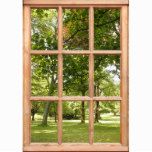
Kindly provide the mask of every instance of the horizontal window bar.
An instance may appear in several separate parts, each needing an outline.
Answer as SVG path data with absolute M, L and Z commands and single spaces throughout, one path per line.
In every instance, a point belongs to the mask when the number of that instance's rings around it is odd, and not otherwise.
M 40 144 L 35 143 L 28 146 L 25 146 L 23 150 L 26 151 L 44 151 L 42 152 L 47 151 L 112 151 L 110 152 L 115 151 L 127 152 L 129 150 L 128 147 L 129 146 L 123 146 L 120 144 L 96 144 L 92 145 L 86 144 L 80 144 L 78 143 L 74 144 L 70 144 L 66 143 L 61 145 L 49 144 L 50 143 L 45 144 L 41 143 L 43 144 L 38 143 Z
M 70 100 L 74 101 L 78 101 L 82 100 L 85 101 L 86 99 L 86 101 L 90 100 L 90 97 L 86 96 L 66 96 L 62 97 L 63 102 L 64 101 L 69 101 L 67 100 L 72 101 Z
M 89 4 L 89 5 L 94 4 L 104 4 L 108 5 L 113 4 L 122 4 L 120 5 L 128 4 L 129 2 L 129 0 L 24 0 L 24 4 L 52 4 L 57 5 L 55 4 L 59 5 L 63 5 L 66 4 L 70 5 Z
M 66 50 L 68 51 L 63 50 L 62 53 L 65 54 L 89 54 L 91 52 L 88 50 L 83 50 L 85 51 L 81 50 L 71 50 L 73 51 L 69 50 L 70 51 Z
M 45 101 L 57 101 L 59 98 L 56 96 L 35 96 L 33 97 L 34 96 L 30 97 L 30 100 L 33 101 L 42 101 L 40 100 Z
M 82 101 L 80 100 L 85 101 L 91 101 L 89 100 L 93 99 L 87 96 L 64 96 L 60 98 L 62 99 L 60 100 L 65 101 Z M 59 97 L 55 96 L 34 96 L 30 97 L 30 100 L 33 101 L 55 101 L 59 100 Z M 121 101 L 122 99 L 121 97 L 113 96 L 103 97 L 99 96 L 101 97 L 93 97 L 94 102 L 95 101 Z
M 57 5 L 53 4 L 28 4 L 32 7 L 30 8 L 45 8 L 58 9 L 58 6 L 60 5 L 55 4 Z M 113 9 L 111 8 L 118 9 L 122 7 L 122 5 L 120 4 L 112 4 L 106 5 L 108 4 L 103 5 L 102 3 L 102 5 L 96 4 L 93 5 L 93 3 L 91 6 L 95 8 L 106 8 Z M 85 4 L 81 5 L 81 4 L 74 5 L 70 5 L 66 4 L 67 5 L 64 4 L 63 6 L 62 4 L 62 8 L 70 9 L 73 8 L 89 8 L 90 6 L 89 4 Z
M 117 54 L 121 54 L 121 51 L 119 50 L 95 50 L 94 52 L 93 50 L 93 54 L 115 54 L 113 55 Z
M 30 54 L 35 55 L 52 55 L 50 54 L 54 55 L 52 54 L 58 54 L 59 52 L 55 50 L 56 51 L 52 50 L 32 50 L 30 53 Z
M 99 55 L 97 54 L 102 55 L 102 54 L 105 55 L 111 55 L 109 54 L 113 55 L 115 55 L 119 54 L 117 55 L 121 54 L 121 51 L 119 50 L 96 50 L 92 52 L 88 50 L 83 50 L 85 51 L 81 50 L 71 50 L 67 51 L 63 50 L 62 52 L 49 50 L 45 51 L 46 50 L 32 50 L 30 53 L 33 55 L 48 55 L 61 54 L 59 53 L 66 54 L 74 54 L 72 55 L 77 54 L 86 54 L 88 55 L 94 53 L 92 54 L 96 54 Z
M 123 99 L 121 97 L 113 96 L 110 96 L 106 97 L 93 97 L 93 100 L 96 101 L 121 101 Z

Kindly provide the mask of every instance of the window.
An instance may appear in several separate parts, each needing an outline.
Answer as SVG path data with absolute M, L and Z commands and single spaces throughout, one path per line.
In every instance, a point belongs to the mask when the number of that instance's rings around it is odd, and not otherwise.
M 23 151 L 122 151 L 129 151 L 128 144 L 128 0 L 91 0 L 87 1 L 83 0 L 28 0 L 24 0 L 24 65 L 24 93 L 23 97 L 24 113 L 24 124 Z

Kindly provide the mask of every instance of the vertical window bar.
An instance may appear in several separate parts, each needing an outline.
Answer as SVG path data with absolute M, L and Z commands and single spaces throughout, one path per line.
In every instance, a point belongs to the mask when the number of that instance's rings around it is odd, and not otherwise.
M 89 9 L 89 47 L 90 51 L 89 60 L 89 95 L 91 99 L 89 105 L 89 143 L 92 144 L 93 144 L 94 130 L 94 119 L 93 104 L 94 88 L 94 57 L 93 53 L 94 45 L 94 9 L 95 8 L 91 7 Z
M 31 24 L 30 17 L 30 7 L 28 6 L 24 6 L 24 54 L 23 52 L 24 61 L 23 65 L 24 71 L 23 69 L 24 73 L 23 72 L 24 78 L 23 83 L 24 88 L 23 99 L 24 97 L 23 103 L 24 101 L 24 108 L 23 106 L 24 114 L 23 118 L 24 124 L 24 131 L 23 135 L 24 141 L 24 146 L 30 145 L 30 113 L 31 108 L 30 99 L 30 68 L 31 70 L 30 63 L 30 51 L 31 47 L 30 42 L 31 40 L 30 35 L 31 37 L 30 31 L 31 27 L 30 22 Z
M 127 146 L 128 144 L 128 7 L 126 6 L 122 6 L 121 11 L 121 48 L 122 52 L 121 57 L 121 95 L 122 99 L 121 106 L 121 143 L 123 146 Z
M 59 96 L 58 104 L 58 143 L 59 145 L 62 144 L 62 98 L 63 82 L 63 63 L 62 48 L 62 8 L 63 7 L 59 6 L 58 11 L 58 48 L 59 52 L 58 57 L 58 98 Z

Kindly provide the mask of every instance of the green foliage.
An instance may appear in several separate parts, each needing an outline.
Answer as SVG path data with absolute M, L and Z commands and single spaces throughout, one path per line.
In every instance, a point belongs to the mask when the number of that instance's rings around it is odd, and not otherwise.
M 95 49 L 98 50 L 119 50 L 120 48 L 120 28 L 119 30 L 120 22 L 120 10 L 116 9 L 95 9 L 95 23 L 94 28 L 95 34 Z
M 32 9 L 31 18 L 31 23 L 32 31 L 31 29 L 32 39 L 32 49 L 35 50 L 56 50 L 57 48 L 57 10 L 53 9 Z
M 86 9 L 65 9 L 63 13 L 63 23 L 64 29 L 63 27 L 64 32 L 63 33 L 64 49 L 69 50 L 88 50 L 89 42 L 89 35 L 88 28 L 89 30 L 88 21 L 88 10 Z
M 118 102 L 100 102 L 100 108 L 99 109 L 100 113 L 114 113 L 112 114 L 116 115 L 120 113 L 120 103 Z
M 86 56 L 75 55 L 72 55 L 68 56 L 64 56 L 63 74 L 64 82 L 64 90 L 63 90 L 66 95 L 80 95 L 84 96 L 84 95 L 88 94 L 88 85 L 89 85 L 88 81 L 89 73 L 88 74 L 89 68 L 88 57 Z
M 63 119 L 72 120 L 78 120 L 79 119 L 80 121 L 82 111 L 81 110 L 81 102 L 77 102 L 79 101 L 75 102 L 63 102 Z M 88 115 L 88 104 L 85 103 L 84 106 L 85 114 Z
M 40 55 L 42 56 L 32 56 L 31 60 L 31 64 L 32 82 L 31 81 L 32 85 L 31 91 L 32 95 L 53 95 L 57 94 L 57 56 L 47 56 L 49 55 L 44 56 Z
M 31 55 L 31 71 L 32 75 L 31 86 L 31 94 L 34 96 L 53 96 L 57 95 L 57 86 L 58 82 L 57 75 L 57 56 L 55 55 L 47 56 L 49 55 Z M 32 28 L 31 33 L 31 39 L 32 43 L 31 46 L 33 50 L 57 50 L 57 10 L 53 9 L 32 9 L 31 18 L 31 24 Z M 88 20 L 88 9 L 65 9 L 63 13 L 63 48 L 67 50 L 89 50 L 89 36 L 88 31 L 89 27 Z M 95 96 L 116 96 L 120 95 L 120 79 L 120 56 L 107 55 L 105 56 L 95 56 L 94 73 L 94 78 Z M 88 71 L 89 69 L 88 56 L 80 55 L 65 55 L 63 59 L 64 63 L 63 70 L 63 94 L 66 95 L 87 96 L 88 94 L 89 82 L 88 77 L 89 79 Z M 120 11 L 116 9 L 95 9 L 95 22 L 94 27 L 95 35 L 95 40 L 94 44 L 96 50 L 103 49 L 105 50 L 110 49 L 120 49 L 120 36 L 119 32 L 120 18 Z M 76 119 L 80 118 L 81 112 L 81 104 L 76 102 L 74 106 L 75 108 L 70 103 L 66 102 L 63 109 L 63 116 L 67 119 Z M 115 103 L 110 104 L 108 103 L 103 103 L 100 107 L 100 113 L 119 113 L 119 106 Z M 44 104 L 34 103 L 32 106 L 32 111 L 33 109 L 38 113 L 43 113 L 45 106 L 45 102 Z M 56 104 L 51 106 L 49 111 L 50 117 L 54 115 L 54 111 L 56 108 Z

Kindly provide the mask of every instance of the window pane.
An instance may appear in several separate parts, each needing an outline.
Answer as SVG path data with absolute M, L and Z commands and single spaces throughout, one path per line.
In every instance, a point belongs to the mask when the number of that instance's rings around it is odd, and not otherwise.
M 54 56 L 44 55 L 45 56 L 41 55 L 37 56 L 38 55 L 32 55 L 31 58 L 31 73 L 32 77 L 31 82 L 31 95 L 34 96 L 40 96 L 38 95 L 45 96 L 52 96 L 57 95 L 57 79 L 58 81 L 57 72 L 57 57 L 55 54 Z
M 32 102 L 31 111 L 31 142 L 57 142 L 57 102 Z
M 57 50 L 57 10 L 55 9 L 31 9 L 31 46 L 32 50 Z
M 94 80 L 95 96 L 120 96 L 120 56 L 115 55 L 111 55 L 97 56 L 96 54 L 95 59 L 94 76 Z
M 63 142 L 68 143 L 84 143 L 88 142 L 89 138 L 89 133 L 88 126 L 89 120 L 88 122 L 89 117 L 88 104 L 88 102 L 81 101 L 71 102 L 65 101 L 67 102 L 63 102 Z
M 95 9 L 94 16 L 94 23 L 95 39 L 94 44 L 95 42 L 94 48 L 95 46 L 95 50 L 119 50 L 120 48 L 120 10 L 118 9 Z
M 120 141 L 120 103 L 118 102 L 102 102 L 96 101 L 94 102 L 95 106 L 94 111 L 95 116 L 94 131 L 94 142 L 111 143 L 119 143 Z
M 64 50 L 88 50 L 89 48 L 89 35 L 88 28 L 89 30 L 88 21 L 88 9 L 64 9 L 63 14 L 63 46 Z
M 63 81 L 64 85 L 63 87 L 64 95 L 72 96 L 83 96 L 88 95 L 88 80 L 89 76 L 88 75 L 89 65 L 88 60 L 88 56 L 80 55 L 64 55 L 63 73 Z

